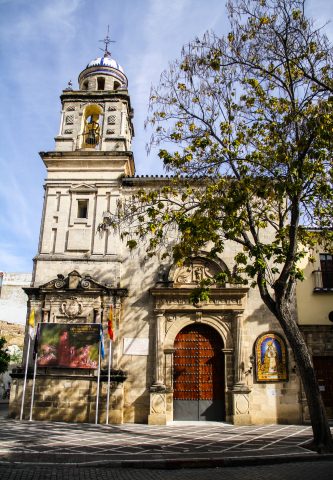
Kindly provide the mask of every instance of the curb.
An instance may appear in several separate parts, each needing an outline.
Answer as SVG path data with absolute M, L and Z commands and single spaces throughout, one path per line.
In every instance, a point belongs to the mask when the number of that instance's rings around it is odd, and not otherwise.
M 76 463 L 44 462 L 30 462 L 0 461 L 0 467 L 9 466 L 16 468 L 25 467 L 53 467 L 66 468 L 70 467 L 79 468 L 122 468 L 131 469 L 170 470 L 183 469 L 216 468 L 239 467 L 268 465 L 288 463 L 324 461 L 333 461 L 333 454 L 314 454 L 312 455 L 293 454 L 285 456 L 275 455 L 260 457 L 237 457 L 215 458 L 175 459 L 141 460 L 125 460 L 86 462 Z

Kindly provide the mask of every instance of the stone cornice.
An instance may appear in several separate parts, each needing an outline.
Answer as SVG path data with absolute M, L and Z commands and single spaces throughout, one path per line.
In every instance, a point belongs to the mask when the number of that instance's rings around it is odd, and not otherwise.
M 212 288 L 210 291 L 210 297 L 208 301 L 203 301 L 193 305 L 190 301 L 190 295 L 194 288 L 185 287 L 175 288 L 168 286 L 165 287 L 159 287 L 150 289 L 150 293 L 154 297 L 155 303 L 155 310 L 176 311 L 198 311 L 198 309 L 202 311 L 234 311 L 243 312 L 245 308 L 245 301 L 249 288 L 241 286 L 240 287 L 232 286 L 224 288 Z
M 49 151 L 45 152 L 43 151 L 39 152 L 40 157 L 44 160 L 45 159 L 67 159 L 82 160 L 82 158 L 89 157 L 95 159 L 109 157 L 110 160 L 119 159 L 133 159 L 133 151 L 115 151 L 89 150 L 76 150 L 74 151 Z

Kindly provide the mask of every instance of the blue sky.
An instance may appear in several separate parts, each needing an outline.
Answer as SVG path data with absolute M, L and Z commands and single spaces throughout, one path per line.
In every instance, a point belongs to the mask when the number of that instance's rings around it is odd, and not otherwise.
M 143 126 L 146 117 L 150 86 L 157 83 L 160 74 L 170 61 L 178 57 L 182 46 L 196 36 L 201 36 L 208 28 L 220 33 L 228 32 L 224 0 L 10 0 L 0 0 L 0 47 L 1 137 L 0 160 L 0 271 L 11 272 L 30 272 L 32 268 L 32 258 L 37 252 L 43 197 L 43 185 L 46 172 L 38 152 L 54 150 L 54 138 L 58 133 L 61 107 L 59 97 L 69 80 L 73 80 L 73 87 L 77 89 L 77 77 L 89 61 L 101 54 L 99 40 L 105 37 L 107 25 L 110 25 L 110 37 L 117 42 L 111 45 L 112 56 L 122 65 L 129 80 L 129 91 L 135 112 L 134 121 L 135 128 L 134 149 L 137 174 L 163 173 L 161 163 L 154 153 L 148 157 L 144 148 L 149 136 Z M 333 17 L 333 2 L 329 0 L 310 0 L 309 12 L 321 25 Z M 333 41 L 333 25 L 328 25 L 326 31 Z

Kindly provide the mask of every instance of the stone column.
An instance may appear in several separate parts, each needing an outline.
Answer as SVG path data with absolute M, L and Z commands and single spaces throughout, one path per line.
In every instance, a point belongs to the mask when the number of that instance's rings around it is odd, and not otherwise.
M 155 425 L 165 425 L 167 422 L 167 407 L 166 388 L 164 384 L 163 364 L 164 356 L 163 348 L 164 332 L 164 324 L 165 320 L 163 311 L 157 310 L 159 311 L 155 311 L 156 316 L 155 325 L 155 364 L 154 381 L 150 389 L 150 413 L 148 417 L 148 424 Z
M 164 357 L 163 347 L 164 333 L 164 324 L 165 320 L 164 315 L 164 311 L 156 311 L 155 332 L 155 376 L 153 386 L 165 388 L 164 381 L 163 363 Z
M 121 299 L 117 295 L 113 299 L 113 324 L 114 340 L 112 343 L 112 369 L 119 369 L 119 360 L 120 354 L 121 342 L 119 334 L 120 327 L 121 309 Z
M 50 319 L 50 309 L 48 308 L 42 308 L 42 319 L 43 317 L 42 322 L 45 323 L 49 323 Z
M 164 349 L 165 359 L 165 373 L 164 375 L 166 388 L 171 389 L 173 384 L 173 355 L 175 351 L 175 349 L 174 348 Z
M 242 314 L 238 313 L 237 312 L 234 325 L 235 343 L 235 351 L 234 374 L 234 389 L 243 388 L 245 383 L 244 378 L 244 359 L 242 341 L 242 331 L 243 325 L 242 318 Z
M 234 343 L 235 347 L 234 366 L 234 382 L 232 390 L 232 419 L 234 424 L 242 425 L 251 424 L 250 415 L 250 401 L 249 396 L 250 390 L 245 381 L 244 368 L 244 350 L 242 340 L 243 318 L 241 312 L 237 312 L 234 321 Z
M 234 368 L 234 350 L 231 348 L 224 348 L 221 350 L 221 354 L 224 355 L 225 369 L 225 390 L 226 388 L 225 397 L 225 401 L 226 421 L 232 423 L 233 419 L 232 413 L 233 407 L 233 393 L 232 395 L 233 390 L 234 378 L 233 372 Z

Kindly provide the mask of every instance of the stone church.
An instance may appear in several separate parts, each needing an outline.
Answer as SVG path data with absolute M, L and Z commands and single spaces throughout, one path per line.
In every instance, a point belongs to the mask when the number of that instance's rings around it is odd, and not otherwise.
M 157 257 L 145 261 L 143 246 L 130 253 L 115 230 L 97 228 L 116 208 L 118 200 L 131 196 L 137 189 L 156 188 L 169 182 L 166 177 L 136 176 L 131 146 L 134 135 L 133 116 L 127 78 L 122 68 L 106 50 L 104 56 L 91 61 L 79 75 L 77 90 L 70 86 L 61 93 L 62 114 L 54 151 L 39 153 L 47 171 L 38 253 L 35 258 L 31 287 L 25 288 L 28 297 L 27 322 L 24 359 L 27 352 L 29 315 L 34 311 L 36 324 L 101 324 L 107 340 L 107 321 L 112 307 L 114 338 L 112 344 L 110 398 L 108 416 L 110 423 L 119 424 L 128 422 L 162 424 L 177 420 L 209 421 L 224 421 L 239 425 L 270 422 L 299 423 L 303 420 L 300 399 L 300 384 L 291 352 L 277 322 L 264 305 L 257 290 L 227 283 L 224 288 L 214 287 L 209 301 L 194 305 L 189 300 L 190 293 L 200 279 L 225 271 L 232 271 L 235 246 L 227 245 L 224 254 L 216 261 L 208 259 L 204 251 L 181 268 Z M 107 379 L 109 344 L 105 339 L 105 356 L 102 360 L 99 383 L 96 368 L 61 368 L 57 366 L 37 366 L 32 419 L 80 422 L 95 422 L 97 387 L 99 391 L 98 423 L 104 423 L 106 418 Z M 14 374 L 11 394 L 10 417 L 20 418 L 25 364 Z M 33 348 L 30 348 L 23 418 L 28 418 L 33 378 Z

